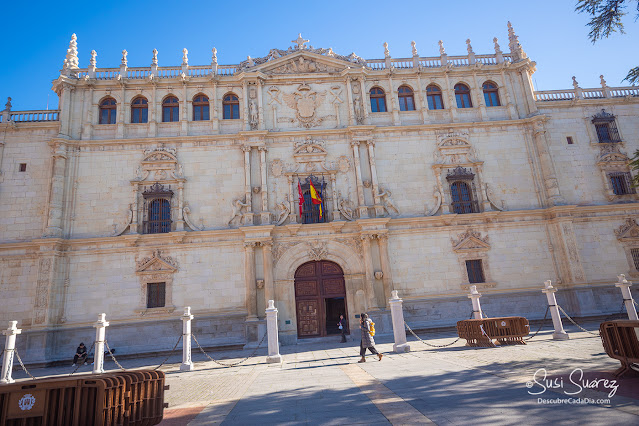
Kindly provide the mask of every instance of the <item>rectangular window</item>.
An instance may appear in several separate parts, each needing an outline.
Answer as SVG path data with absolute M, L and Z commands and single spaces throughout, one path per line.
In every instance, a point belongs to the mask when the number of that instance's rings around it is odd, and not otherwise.
M 571 136 L 567 136 L 567 138 L 566 136 L 567 144 L 573 144 L 574 142 L 573 143 L 573 138 Z
M 25 163 L 20 163 L 19 166 L 19 172 L 26 172 L 27 168 L 27 164 Z
M 631 253 L 635 269 L 638 270 L 639 270 L 639 248 L 634 248 L 636 249 L 631 249 Z
M 165 289 L 166 287 L 165 282 L 161 282 L 157 283 L 147 283 L 147 308 L 156 308 L 165 306 Z
M 601 123 L 599 124 L 595 124 L 598 140 L 601 143 L 605 143 L 612 142 L 610 133 L 609 124 L 607 123 Z
M 617 195 L 633 194 L 637 192 L 632 186 L 632 175 L 628 172 L 615 172 L 609 174 L 612 189 L 614 194 Z
M 485 281 L 482 263 L 481 258 L 476 260 L 466 260 L 466 265 L 469 281 L 471 284 L 476 283 L 484 283 Z

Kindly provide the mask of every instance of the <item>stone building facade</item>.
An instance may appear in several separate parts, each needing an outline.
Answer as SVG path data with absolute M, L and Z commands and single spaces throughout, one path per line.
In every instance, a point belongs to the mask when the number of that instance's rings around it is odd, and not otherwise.
M 64 358 L 79 340 L 91 341 L 96 315 L 105 311 L 110 322 L 107 339 L 124 353 L 170 349 L 181 331 L 180 309 L 188 304 L 196 317 L 193 331 L 204 345 L 255 345 L 263 333 L 266 301 L 273 298 L 279 311 L 280 340 L 285 344 L 334 332 L 334 316 L 344 312 L 353 326 L 360 312 L 370 312 L 381 332 L 389 332 L 388 299 L 393 288 L 403 297 L 407 321 L 414 327 L 448 326 L 469 316 L 470 304 L 466 296 L 470 284 L 478 285 L 487 314 L 542 317 L 545 307 L 541 285 L 547 278 L 558 284 L 560 303 L 577 317 L 614 312 L 621 302 L 613 283 L 616 273 L 639 276 L 639 206 L 627 160 L 639 147 L 639 90 L 635 87 L 611 88 L 581 89 L 575 79 L 571 90 L 535 91 L 530 79 L 536 68 L 509 25 L 509 52 L 502 52 L 496 38 L 493 54 L 475 54 L 468 39 L 464 56 L 448 56 L 441 41 L 439 57 L 420 57 L 413 41 L 411 58 L 395 59 L 385 44 L 383 59 L 366 60 L 311 46 L 300 35 L 288 49 L 272 49 L 267 55 L 234 65 L 218 65 L 215 48 L 210 66 L 190 66 L 185 48 L 181 66 L 161 67 L 155 50 L 150 68 L 128 68 L 126 50 L 119 68 L 98 68 L 94 51 L 87 68 L 80 68 L 74 34 L 60 76 L 52 83 L 59 100 L 59 111 L 12 111 L 9 99 L 0 123 L 0 323 L 16 319 L 24 331 L 20 341 L 32 363 Z

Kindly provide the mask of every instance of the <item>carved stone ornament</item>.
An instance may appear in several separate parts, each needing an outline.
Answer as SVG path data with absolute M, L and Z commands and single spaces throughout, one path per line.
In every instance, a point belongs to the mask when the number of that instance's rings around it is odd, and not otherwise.
M 470 250 L 486 250 L 490 249 L 490 245 L 488 242 L 488 236 L 482 237 L 480 233 L 469 229 L 463 233 L 459 234 L 457 239 L 450 239 L 453 246 L 453 251 L 458 252 L 462 252 Z
M 639 226 L 634 218 L 627 218 L 625 222 L 618 229 L 614 230 L 615 236 L 620 240 L 639 239 Z
M 323 102 L 326 96 L 326 91 L 318 92 L 312 90 L 310 86 L 306 84 L 301 84 L 296 91 L 290 94 L 284 94 L 283 99 L 288 106 L 295 111 L 297 120 L 302 127 L 309 128 L 317 126 L 328 117 L 318 117 L 316 114 L 316 110 Z
M 474 149 L 468 141 L 468 133 L 460 131 L 455 133 L 453 131 L 438 135 L 437 149 L 435 153 L 435 163 L 438 164 L 448 164 L 446 165 L 477 163 L 478 162 L 476 153 Z
M 326 242 L 314 241 L 312 242 L 308 242 L 309 252 L 309 256 L 312 260 L 319 261 L 324 259 L 328 256 L 327 244 Z
M 144 150 L 144 157 L 136 173 L 136 177 L 131 181 L 134 183 L 143 182 L 147 180 L 154 181 L 170 180 L 175 181 L 185 181 L 183 169 L 177 160 L 176 149 L 159 146 L 158 147 Z
M 621 143 L 601 143 L 597 144 L 601 150 L 596 158 L 598 165 L 602 165 L 606 166 L 611 165 L 617 165 L 626 166 L 630 160 L 630 159 L 625 153 L 620 150 Z
M 382 271 L 376 271 L 375 270 L 374 275 L 377 280 L 381 280 L 382 279 L 384 274 L 383 273 Z
M 325 148 L 325 141 L 312 139 L 309 135 L 305 140 L 296 142 L 293 155 L 294 159 L 298 163 L 324 162 L 327 155 L 327 152 Z
M 163 256 L 159 250 L 155 250 L 150 257 L 143 258 L 142 260 L 136 262 L 136 274 L 141 274 L 173 273 L 177 271 L 178 266 L 176 261 L 171 256 Z
M 345 156 L 340 156 L 337 161 L 338 168 L 340 172 L 345 173 L 349 172 L 350 171 L 351 165 L 350 160 Z
M 263 279 L 260 279 L 256 280 L 256 285 L 257 289 L 263 289 L 264 287 L 264 281 Z

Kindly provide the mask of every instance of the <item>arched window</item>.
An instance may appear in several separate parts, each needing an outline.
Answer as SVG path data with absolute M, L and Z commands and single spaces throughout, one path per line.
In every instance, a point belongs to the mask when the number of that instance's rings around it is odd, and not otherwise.
M 484 95 L 485 103 L 487 107 L 500 106 L 500 102 L 498 94 L 498 89 L 496 84 L 492 82 L 485 82 L 482 87 Z
M 471 108 L 472 104 L 470 96 L 470 89 L 464 84 L 460 83 L 454 86 L 456 100 L 457 104 L 457 108 Z
M 115 124 L 116 122 L 117 102 L 112 98 L 107 98 L 102 100 L 99 106 L 99 124 Z
M 471 187 L 470 189 L 469 183 L 461 181 L 456 181 L 451 184 L 452 205 L 454 213 L 460 214 L 471 213 L 476 212 L 472 197 Z
M 179 121 L 179 102 L 177 98 L 173 96 L 169 96 L 163 100 L 162 105 L 162 122 L 175 122 Z
M 409 87 L 405 85 L 399 86 L 398 93 L 400 111 L 415 111 L 414 95 L 413 90 Z
M 433 84 L 426 87 L 428 106 L 429 110 L 433 110 L 444 109 L 442 94 L 441 89 L 437 86 Z
M 239 112 L 239 98 L 234 93 L 229 93 L 223 97 L 223 119 L 240 119 Z
M 169 200 L 165 199 L 153 199 L 148 205 L 148 212 L 147 233 L 166 233 L 171 231 L 171 209 Z
M 147 99 L 141 96 L 137 96 L 131 103 L 131 123 L 148 123 L 148 103 Z
M 207 96 L 201 94 L 194 97 L 193 102 L 193 120 L 198 121 L 209 120 L 209 100 Z
M 386 112 L 385 92 L 380 88 L 375 87 L 370 90 L 370 94 L 371 110 L 373 112 Z

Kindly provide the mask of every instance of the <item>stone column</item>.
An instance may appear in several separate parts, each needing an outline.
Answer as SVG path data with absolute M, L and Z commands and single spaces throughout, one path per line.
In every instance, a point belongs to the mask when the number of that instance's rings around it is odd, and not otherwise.
M 4 141 L 0 140 L 0 184 L 2 181 L 2 174 L 3 176 L 2 169 L 2 165 L 3 153 L 5 144 Z
M 384 209 L 381 205 L 379 195 L 379 186 L 377 174 L 376 169 L 376 165 L 374 147 L 374 141 L 368 139 L 366 142 L 368 150 L 369 161 L 371 173 L 372 189 L 375 207 L 375 213 L 377 217 L 382 217 L 384 214 Z
M 347 93 L 346 95 L 348 107 L 348 125 L 352 127 L 355 123 L 354 107 L 352 97 L 352 91 L 351 78 L 347 76 L 345 80 L 346 82 L 346 87 Z
M 391 270 L 389 257 L 388 252 L 388 234 L 378 234 L 377 238 L 379 247 L 380 261 L 383 276 L 382 279 L 384 291 L 384 300 L 390 299 L 393 288 L 392 274 Z
M 53 154 L 52 165 L 52 170 L 47 227 L 44 234 L 45 237 L 62 237 L 63 217 L 62 213 L 64 201 L 66 164 L 67 160 L 67 151 L 65 143 L 57 142 L 52 147 Z
M 184 231 L 184 216 L 183 212 L 184 204 L 183 200 L 184 184 L 183 182 L 178 182 L 178 208 L 176 224 L 176 231 Z
M 157 105 L 157 82 L 155 79 L 151 82 L 152 88 L 151 105 L 148 106 L 148 110 L 149 116 L 148 118 L 149 122 L 149 137 L 155 137 L 157 134 L 157 123 L 158 121 L 157 116 L 159 107 L 159 113 L 160 117 L 159 122 L 162 118 L 162 109 L 161 105 Z
M 553 294 L 558 290 L 552 286 L 551 280 L 544 281 L 545 287 L 542 291 L 542 293 L 545 293 L 547 297 L 549 309 L 550 310 L 554 327 L 553 340 L 569 340 L 569 335 L 564 331 L 555 295 Z
M 103 363 L 104 365 L 105 331 L 106 327 L 110 325 L 105 319 L 106 313 L 102 313 L 98 315 L 98 321 L 93 325 L 96 330 L 96 335 L 94 347 L 94 359 L 93 374 L 100 374 L 104 373 Z
M 263 102 L 262 91 L 262 80 L 258 78 L 257 84 L 257 88 L 258 110 L 258 129 L 262 131 L 265 127 L 264 114 Z
M 294 182 L 293 175 L 287 175 L 288 187 L 288 197 L 290 204 L 290 209 L 291 213 L 289 215 L 289 223 L 292 224 L 297 223 L 297 216 L 299 209 L 296 204 L 293 195 L 294 192 L 293 189 Z M 300 220 L 301 222 L 301 217 Z
M 245 271 L 246 299 L 247 321 L 255 321 L 258 319 L 257 314 L 257 304 L 256 283 L 255 260 L 254 254 L 256 243 L 254 242 L 244 242 L 245 252 Z
M 371 253 L 371 235 L 364 234 L 360 236 L 362 241 L 365 269 L 365 287 L 366 297 L 369 302 L 368 310 L 379 310 L 379 309 L 373 285 L 374 269 Z
M 367 93 L 365 89 L 365 74 L 360 78 L 358 79 L 357 84 L 360 84 L 361 94 L 362 107 L 364 115 L 364 123 L 369 125 L 369 116 L 368 112 L 370 104 L 370 100 L 367 96 Z
M 399 108 L 397 97 L 393 87 L 393 82 L 391 73 L 389 73 L 388 76 L 389 89 L 387 103 L 388 111 L 392 113 L 393 125 L 400 125 Z
M 242 86 L 243 93 L 242 98 L 243 110 L 243 114 L 244 130 L 251 130 L 250 128 L 249 109 L 248 111 L 249 105 L 249 100 L 248 93 L 247 82 L 246 79 L 243 83 L 243 88 Z
M 265 310 L 267 323 L 268 343 L 268 355 L 266 359 L 266 363 L 281 363 L 282 359 L 279 350 L 277 315 L 278 311 L 274 304 L 274 300 L 268 300 L 268 308 Z
M 391 311 L 394 339 L 393 351 L 396 353 L 409 352 L 411 346 L 407 343 L 402 304 L 403 304 L 403 300 L 398 297 L 398 291 L 394 290 L 392 292 L 392 297 L 388 300 Z
M 273 241 L 261 241 L 263 260 L 264 293 L 266 302 L 268 303 L 268 301 L 275 298 L 275 292 L 273 276 L 273 264 L 272 249 Z
M 139 198 L 139 184 L 136 183 L 132 185 L 132 189 L 134 201 L 132 205 L 132 212 L 133 210 L 132 220 L 130 226 L 130 232 L 135 234 L 139 232 L 138 227 L 138 220 Z
M 633 298 L 629 288 L 632 284 L 632 282 L 627 281 L 624 274 L 620 274 L 618 277 L 618 282 L 614 285 L 621 289 L 623 300 L 628 316 L 629 320 L 633 320 L 635 321 L 639 320 L 634 304 Z
M 365 205 L 364 197 L 363 186 L 361 175 L 361 166 L 359 152 L 359 141 L 352 141 L 351 144 L 353 150 L 353 154 L 355 169 L 357 190 L 358 202 L 358 210 L 361 218 L 368 218 L 368 209 Z
M 180 371 L 194 371 L 194 366 L 192 361 L 191 352 L 191 322 L 194 317 L 191 313 L 191 307 L 184 307 L 184 313 L 181 317 L 183 324 L 182 344 L 183 348 L 183 358 L 182 363 L 180 366 Z
M 470 288 L 470 294 L 468 294 L 468 298 L 471 298 L 472 300 L 474 319 L 481 319 L 483 318 L 479 299 L 481 295 L 477 290 L 476 285 L 471 285 Z
M 267 173 L 266 154 L 267 148 L 261 145 L 258 149 L 260 154 L 261 178 L 261 187 L 262 207 L 260 216 L 262 225 L 270 224 L 271 220 L 271 215 L 269 211 L 268 204 L 268 194 L 267 177 Z
M 126 85 L 121 82 L 121 101 L 119 107 L 118 105 L 117 113 L 116 134 L 116 138 L 121 139 L 125 136 L 124 132 L 125 128 L 125 109 L 128 103 L 126 100 Z
M 548 199 L 547 202 L 552 206 L 566 203 L 559 190 L 559 186 L 554 167 L 548 148 L 546 137 L 546 132 L 544 123 L 538 120 L 533 123 L 533 134 L 535 143 L 540 161 L 542 177 L 547 194 Z
M 0 377 L 0 384 L 10 384 L 16 382 L 12 377 L 13 360 L 15 349 L 16 335 L 21 334 L 22 330 L 17 328 L 17 321 L 9 321 L 9 327 L 1 333 L 6 336 L 2 367 L 2 374 Z
M 245 179 L 245 203 L 248 204 L 245 214 L 243 216 L 243 222 L 244 226 L 248 226 L 253 225 L 252 199 L 251 178 L 251 171 L 250 154 L 252 147 L 246 145 L 242 145 L 241 148 L 244 153 L 244 157 Z
M 331 186 L 331 197 L 333 210 L 332 211 L 332 220 L 335 221 L 341 220 L 340 215 L 337 197 L 336 174 L 332 173 L 330 176 Z
M 418 68 L 417 75 L 418 86 L 415 92 L 416 98 L 416 106 L 419 110 L 422 118 L 422 122 L 426 125 L 429 121 L 428 108 L 428 103 L 424 99 L 423 95 L 423 91 L 421 79 L 421 73 Z

